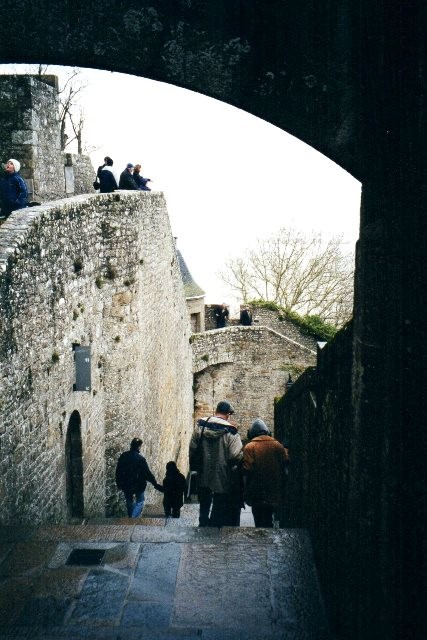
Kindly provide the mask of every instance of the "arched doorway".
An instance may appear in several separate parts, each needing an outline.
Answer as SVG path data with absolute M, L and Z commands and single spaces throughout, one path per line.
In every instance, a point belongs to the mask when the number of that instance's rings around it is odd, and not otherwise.
M 83 487 L 83 470 L 82 451 L 81 428 L 81 419 L 78 411 L 74 411 L 71 415 L 69 420 L 66 438 L 65 447 L 66 485 L 66 492 L 67 512 L 69 517 L 83 517 L 84 510 Z

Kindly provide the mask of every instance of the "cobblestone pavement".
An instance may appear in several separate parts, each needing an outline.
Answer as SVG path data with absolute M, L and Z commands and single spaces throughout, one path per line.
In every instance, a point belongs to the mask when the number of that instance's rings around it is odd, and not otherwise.
M 30 528 L 8 527 L 0 528 L 0 638 L 6 640 L 330 640 L 318 586 L 309 537 L 303 529 L 254 529 L 251 514 L 244 512 L 241 528 L 197 528 L 197 505 L 186 505 L 179 520 L 165 519 L 153 509 L 144 512 L 144 516 L 137 520 L 100 520 L 71 525 Z M 104 556 L 97 566 L 66 565 L 71 552 L 77 549 L 97 551 Z

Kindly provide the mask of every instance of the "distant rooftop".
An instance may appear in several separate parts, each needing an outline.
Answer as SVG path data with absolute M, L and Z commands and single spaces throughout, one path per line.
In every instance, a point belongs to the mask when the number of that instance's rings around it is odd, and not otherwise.
M 177 258 L 184 286 L 185 294 L 186 299 L 191 298 L 199 298 L 204 296 L 205 292 L 194 280 L 179 250 L 176 249 Z

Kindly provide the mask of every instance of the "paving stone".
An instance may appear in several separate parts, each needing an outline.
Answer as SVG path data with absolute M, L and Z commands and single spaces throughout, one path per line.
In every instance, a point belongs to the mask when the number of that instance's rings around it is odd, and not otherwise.
M 5 638 L 3 635 L 0 640 L 200 640 L 202 634 L 196 629 L 191 629 L 171 628 L 167 629 L 142 627 L 121 627 L 101 626 L 94 628 L 87 628 L 80 626 L 67 626 L 67 628 L 54 628 L 47 630 L 34 628 L 33 635 L 17 635 Z M 20 628 L 23 634 L 30 633 L 28 629 Z
M 32 597 L 33 589 L 33 582 L 29 579 L 16 577 L 1 580 L 0 585 L 0 625 L 10 626 L 15 624 L 19 624 L 25 614 L 24 607 L 27 600 Z M 3 635 L 0 630 L 0 637 Z
M 166 600 L 171 603 L 174 596 L 178 569 L 181 553 L 181 547 L 183 546 L 176 543 L 162 543 L 158 544 L 148 544 L 142 545 L 141 553 L 131 586 L 128 594 L 128 598 L 132 599 L 158 601 L 162 602 Z
M 271 607 L 270 598 L 270 584 L 266 561 L 266 548 L 261 550 L 259 546 L 255 553 L 248 547 L 235 547 L 231 545 L 217 545 L 207 544 L 202 547 L 198 545 L 185 545 L 182 554 L 182 559 L 177 584 L 173 621 L 175 625 L 197 626 L 201 628 L 228 628 L 235 629 L 253 628 L 259 625 L 268 632 L 270 623 L 269 616 Z M 253 584 L 256 575 L 256 585 Z
M 33 626 L 32 628 L 20 626 L 15 626 L 11 628 L 8 626 L 0 626 L 1 638 L 3 640 L 38 640 L 50 638 L 45 627 L 38 628 Z
M 105 623 L 107 621 L 112 623 L 118 620 L 129 585 L 129 576 L 118 573 L 99 569 L 90 571 L 85 581 L 81 591 L 79 599 L 71 615 L 71 622 Z
M 295 548 L 267 549 L 268 564 L 270 569 L 275 612 L 274 619 L 276 625 L 296 637 L 319 640 L 328 637 L 328 627 L 324 608 L 320 593 L 318 581 L 312 556 L 311 546 L 307 537 L 305 539 L 306 547 L 305 552 Z
M 247 543 L 252 545 L 256 544 L 275 543 L 280 537 L 276 529 L 247 528 L 233 527 L 223 527 L 221 530 L 221 541 L 225 543 L 233 543 L 233 539 L 237 541 L 241 544 Z
M 266 630 L 250 631 L 247 629 L 241 631 L 233 629 L 232 630 L 222 629 L 205 629 L 201 635 L 201 640 L 288 640 L 288 637 L 282 634 L 277 636 L 277 632 L 270 632 Z
M 4 562 L 4 561 L 15 546 L 15 543 L 9 542 L 7 543 L 0 543 L 0 576 L 1 574 L 1 563 Z
M 258 529 L 254 527 L 202 528 L 189 524 L 198 522 L 198 504 L 184 505 L 181 519 L 163 519 L 162 526 L 143 524 L 144 518 L 130 524 L 113 520 L 111 524 L 93 522 L 71 526 L 43 527 L 28 537 L 28 543 L 4 541 L 0 546 L 0 619 L 0 640 L 226 640 L 330 640 L 309 537 L 305 530 Z M 96 568 L 64 565 L 69 554 L 75 548 L 103 548 L 105 552 L 103 564 Z
M 165 629 L 169 627 L 172 608 L 172 602 L 167 603 L 153 602 L 131 602 L 125 605 L 121 625 L 124 626 L 134 626 L 150 628 L 154 627 L 158 627 Z
M 31 540 L 36 530 L 32 527 L 27 527 L 17 525 L 19 526 L 0 526 L 0 542 L 13 542 L 26 541 Z
M 126 525 L 88 525 L 84 524 L 73 526 L 58 526 L 42 527 L 34 533 L 34 540 L 43 541 L 56 540 L 71 540 L 94 541 L 119 541 L 126 542 L 131 540 L 132 528 Z
M 204 543 L 207 537 L 220 541 L 220 530 L 216 528 L 205 528 L 169 527 L 148 527 L 136 526 L 133 531 L 132 536 L 132 542 L 175 542 L 182 543 L 189 542 L 198 543 L 196 542 Z
M 140 525 L 145 526 L 149 526 L 164 527 L 166 523 L 166 519 L 165 519 L 164 515 L 162 515 L 158 517 L 146 517 L 135 519 L 139 526 Z
M 30 598 L 25 602 L 24 609 L 24 615 L 22 615 L 21 625 L 31 627 L 38 625 L 47 628 L 58 625 L 64 618 L 71 604 L 71 599 L 50 596 L 43 598 Z
M 66 566 L 47 571 L 35 579 L 33 583 L 33 588 L 34 594 L 41 597 L 46 596 L 55 596 L 59 594 L 63 597 L 70 598 L 76 598 L 80 593 L 83 584 L 89 572 L 88 568 Z
M 55 549 L 56 544 L 50 543 L 41 545 L 40 543 L 31 542 L 23 543 L 21 542 L 14 545 L 5 559 L 0 565 L 0 576 L 19 576 L 30 572 L 34 572 L 37 568 L 40 568 L 47 564 Z

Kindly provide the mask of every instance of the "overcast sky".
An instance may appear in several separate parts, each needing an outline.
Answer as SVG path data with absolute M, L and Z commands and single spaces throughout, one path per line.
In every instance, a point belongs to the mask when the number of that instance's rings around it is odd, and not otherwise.
M 234 307 L 232 295 L 219 280 L 217 274 L 227 257 L 241 255 L 260 238 L 268 236 L 283 226 L 292 226 L 304 230 L 321 230 L 325 235 L 342 233 L 352 247 L 358 236 L 360 199 L 360 184 L 348 173 L 302 142 L 270 124 L 243 111 L 193 92 L 162 83 L 123 74 L 84 69 L 81 80 L 88 84 L 81 97 L 85 116 L 84 141 L 89 148 L 96 148 L 90 154 L 95 169 L 106 155 L 112 156 L 116 171 L 121 172 L 127 162 L 141 163 L 143 176 L 152 178 L 152 189 L 163 191 L 166 197 L 173 235 L 178 237 L 177 244 L 195 280 L 206 292 L 206 302 L 228 302 Z M 49 67 L 48 72 L 59 74 L 64 70 L 60 67 Z M 13 72 L 20 69 L 14 64 Z

